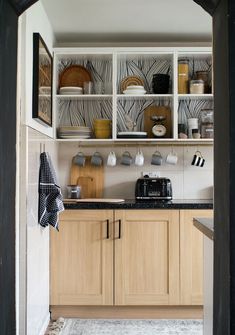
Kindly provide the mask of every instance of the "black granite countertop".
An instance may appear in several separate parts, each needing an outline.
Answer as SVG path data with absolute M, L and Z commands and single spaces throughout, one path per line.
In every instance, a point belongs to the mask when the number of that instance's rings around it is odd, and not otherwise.
M 64 205 L 66 209 L 92 209 L 90 210 L 97 209 L 213 209 L 213 200 L 174 200 L 166 202 L 164 201 L 145 201 L 127 200 L 123 201 L 125 202 L 115 203 L 91 202 L 77 202 L 70 203 L 66 202 Z
M 209 218 L 194 218 L 193 222 L 195 227 L 199 229 L 202 233 L 212 240 L 214 239 L 214 220 Z

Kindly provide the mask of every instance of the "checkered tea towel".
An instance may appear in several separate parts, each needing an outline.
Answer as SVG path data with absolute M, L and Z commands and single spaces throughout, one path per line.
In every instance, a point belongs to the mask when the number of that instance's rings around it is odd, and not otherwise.
M 64 210 L 63 199 L 60 187 L 57 184 L 57 180 L 55 171 L 50 158 L 49 153 L 43 152 L 40 156 L 40 160 L 39 183 L 39 205 L 38 209 L 39 223 L 42 227 L 46 227 L 50 224 L 58 230 L 58 213 Z

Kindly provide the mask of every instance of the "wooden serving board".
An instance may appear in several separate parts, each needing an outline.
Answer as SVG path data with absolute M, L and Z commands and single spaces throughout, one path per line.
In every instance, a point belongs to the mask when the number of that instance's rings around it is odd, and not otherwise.
M 151 120 L 152 115 L 153 116 L 163 116 L 167 119 L 165 120 L 164 120 L 162 124 L 166 127 L 167 131 L 165 136 L 163 137 L 167 138 L 171 138 L 172 134 L 172 121 L 171 108 L 167 106 L 150 106 L 144 110 L 144 131 L 146 131 L 148 135 L 148 138 L 154 138 L 154 136 L 152 133 L 152 127 L 154 126 L 155 122 Z
M 104 169 L 103 165 L 101 166 L 95 166 L 91 164 L 91 158 L 90 156 L 86 156 L 86 162 L 84 167 L 81 167 L 73 163 L 73 159 L 72 162 L 70 176 L 70 184 L 73 185 L 80 185 L 81 187 L 81 192 L 82 198 L 102 198 L 103 194 L 104 175 L 103 171 Z

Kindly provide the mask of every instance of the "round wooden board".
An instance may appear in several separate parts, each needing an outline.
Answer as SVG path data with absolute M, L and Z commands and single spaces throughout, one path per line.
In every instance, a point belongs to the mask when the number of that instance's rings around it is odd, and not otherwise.
M 92 81 L 92 78 L 90 73 L 85 67 L 78 65 L 73 65 L 64 69 L 63 71 L 60 75 L 59 83 L 59 87 L 82 87 L 84 86 L 84 82 L 88 81 Z
M 140 77 L 134 76 L 128 76 L 124 78 L 121 82 L 121 89 L 122 93 L 126 90 L 128 86 L 144 86 L 144 82 Z

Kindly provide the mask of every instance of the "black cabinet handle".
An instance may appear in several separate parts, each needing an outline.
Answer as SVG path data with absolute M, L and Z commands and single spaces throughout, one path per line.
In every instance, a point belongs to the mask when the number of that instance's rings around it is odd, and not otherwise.
M 121 224 L 121 219 L 118 220 L 119 224 L 119 234 L 118 238 L 121 239 L 121 232 L 122 234 L 121 229 L 122 225 Z
M 107 233 L 106 238 L 109 239 L 110 237 L 110 232 L 108 231 L 110 231 L 109 227 L 110 229 L 109 225 L 110 227 L 109 220 L 109 219 L 106 220 L 107 224 Z

